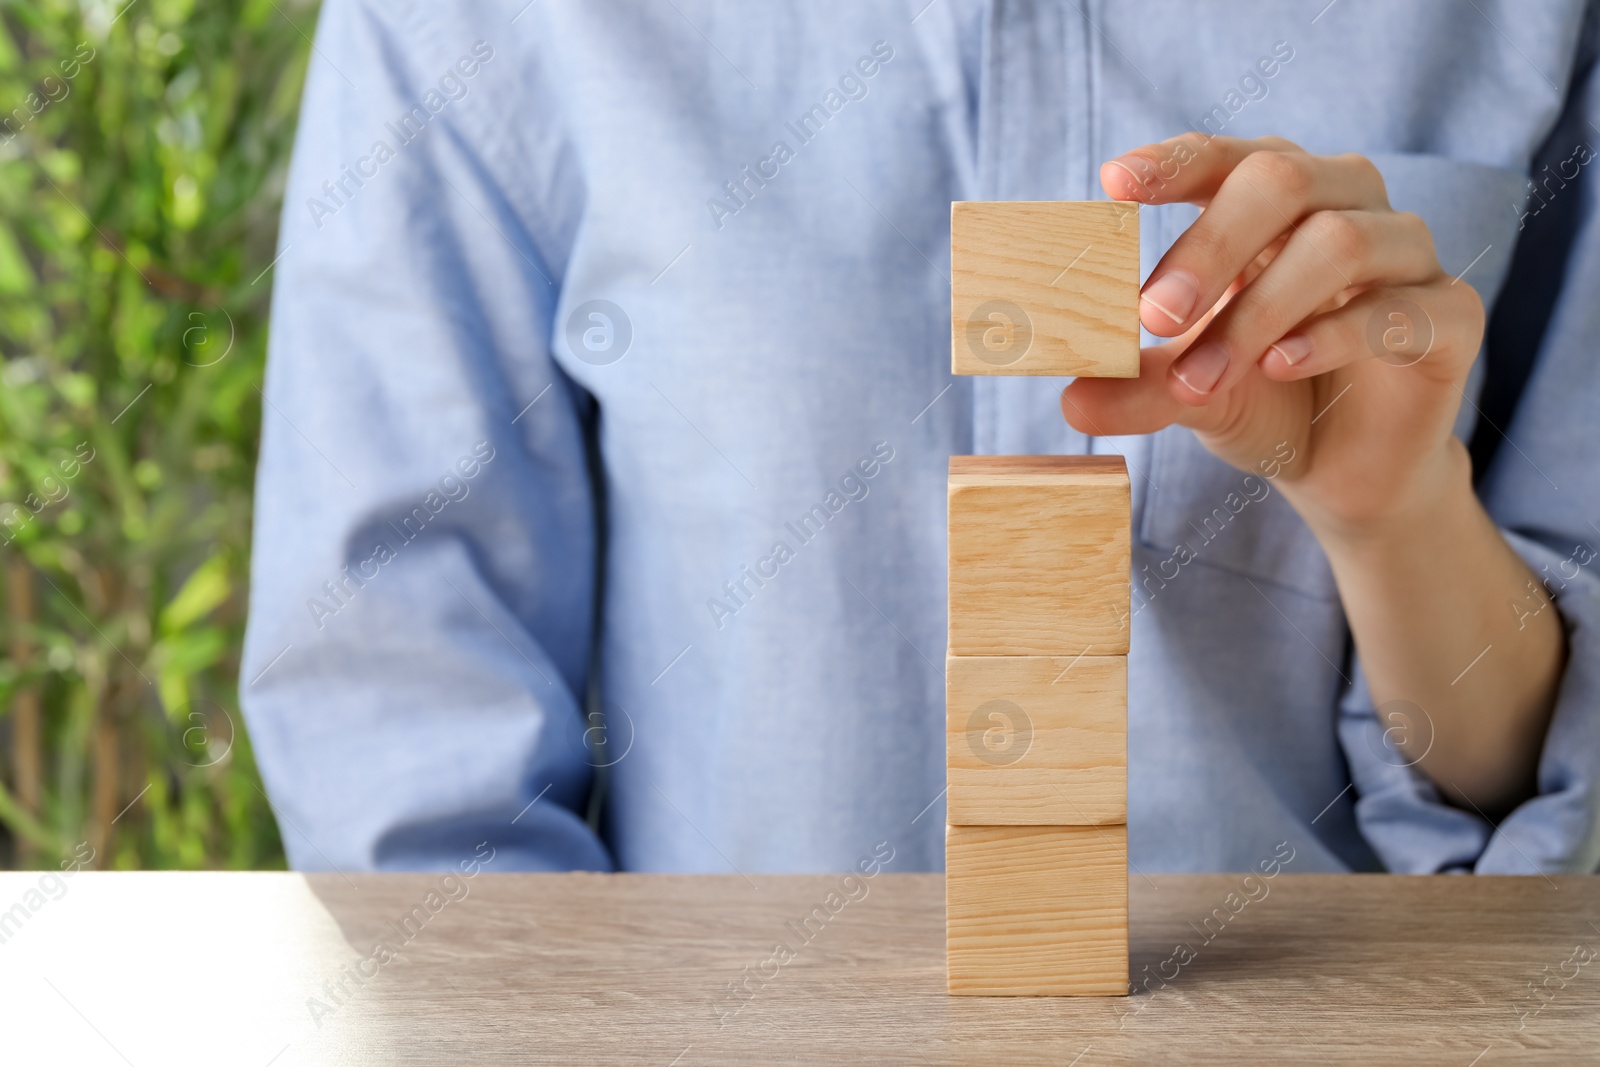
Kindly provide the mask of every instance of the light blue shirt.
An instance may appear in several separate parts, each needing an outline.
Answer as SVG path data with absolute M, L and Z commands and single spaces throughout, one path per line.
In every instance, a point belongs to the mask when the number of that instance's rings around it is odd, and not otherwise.
M 743 872 L 851 870 L 887 841 L 894 871 L 941 868 L 944 828 L 945 477 L 950 454 L 1122 452 L 1132 472 L 1134 541 L 1129 710 L 1129 859 L 1142 872 L 1254 869 L 1288 841 L 1295 871 L 1592 871 L 1600 861 L 1600 491 L 1595 410 L 1600 401 L 1600 234 L 1596 234 L 1594 12 L 1578 2 L 1228 4 L 924 0 L 752 7 L 687 0 L 643 6 L 606 0 L 327 0 L 310 69 L 277 260 L 254 552 L 253 603 L 241 687 L 251 738 L 294 865 L 306 869 L 450 868 L 490 840 L 500 868 Z M 1497 444 L 1479 491 L 1515 548 L 1553 588 L 1571 646 L 1534 796 L 1499 824 L 1449 805 L 1389 742 L 1404 722 L 1371 707 L 1323 552 L 1269 479 L 1228 468 L 1176 427 L 1147 438 L 1086 439 L 1061 420 L 1058 380 L 949 376 L 948 218 L 953 199 L 1098 199 L 1102 160 L 1191 128 L 1237 136 L 1286 135 L 1314 153 L 1364 152 L 1384 170 L 1392 202 L 1430 223 L 1442 263 L 1495 307 L 1490 356 L 1475 372 L 1459 431 Z M 1197 214 L 1176 205 L 1143 212 L 1145 271 Z M 1513 418 L 1516 367 L 1535 359 Z

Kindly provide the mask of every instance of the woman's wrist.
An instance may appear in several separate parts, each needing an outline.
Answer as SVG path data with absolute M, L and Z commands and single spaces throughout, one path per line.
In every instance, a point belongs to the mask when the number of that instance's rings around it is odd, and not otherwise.
M 1297 503 L 1327 554 L 1375 706 L 1399 699 L 1422 709 L 1426 734 L 1408 754 L 1453 800 L 1491 812 L 1503 811 L 1529 795 L 1565 652 L 1565 640 L 1555 612 L 1537 613 L 1525 628 L 1506 605 L 1518 600 L 1533 576 L 1475 496 L 1467 450 L 1452 438 L 1439 453 L 1417 467 L 1395 505 L 1361 515 L 1329 515 L 1304 500 Z M 1456 685 L 1471 670 L 1471 686 Z
M 1285 496 L 1311 528 L 1337 572 L 1347 566 L 1363 566 L 1396 557 L 1406 558 L 1430 551 L 1428 547 L 1487 520 L 1472 485 L 1470 458 L 1464 446 L 1453 435 L 1433 454 L 1418 466 L 1405 491 L 1360 512 L 1322 508 L 1313 496 L 1292 483 L 1284 487 Z

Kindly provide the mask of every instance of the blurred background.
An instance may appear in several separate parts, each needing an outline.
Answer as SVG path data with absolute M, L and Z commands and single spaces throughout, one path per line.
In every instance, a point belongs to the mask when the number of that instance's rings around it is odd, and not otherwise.
M 238 658 L 246 612 L 251 502 L 272 265 L 282 189 L 317 9 L 291 0 L 23 1 L 0 4 L 0 583 L 4 588 L 0 643 L 0 867 L 50 867 L 92 848 L 94 869 L 283 867 L 276 827 L 256 772 L 236 701 Z

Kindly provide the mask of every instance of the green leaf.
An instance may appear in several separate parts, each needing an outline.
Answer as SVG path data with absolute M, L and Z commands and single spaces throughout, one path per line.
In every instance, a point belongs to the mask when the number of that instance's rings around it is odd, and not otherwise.
M 160 626 L 162 634 L 172 634 L 182 631 L 208 614 L 227 600 L 232 590 L 227 556 L 220 552 L 207 560 L 192 573 L 161 613 Z
M 158 671 L 157 685 L 163 706 L 170 712 L 179 711 L 190 704 L 193 692 L 192 680 L 222 659 L 228 647 L 228 635 L 218 627 L 206 627 L 196 631 L 163 638 L 157 645 L 152 656 Z
M 0 221 L 0 294 L 15 295 L 29 292 L 37 285 L 37 280 L 10 227 Z

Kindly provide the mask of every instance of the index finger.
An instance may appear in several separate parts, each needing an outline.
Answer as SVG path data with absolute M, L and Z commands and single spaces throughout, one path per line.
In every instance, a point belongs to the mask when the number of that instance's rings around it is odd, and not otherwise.
M 1101 176 L 1109 194 L 1137 193 L 1143 202 L 1162 203 L 1185 200 L 1207 205 L 1195 223 L 1173 243 L 1146 281 L 1141 296 L 1141 321 L 1154 335 L 1169 336 L 1183 332 L 1249 264 L 1311 214 L 1319 211 L 1388 208 L 1382 176 L 1370 162 L 1356 155 L 1324 157 L 1310 155 L 1281 139 L 1202 138 L 1194 134 L 1135 150 L 1105 164 Z
M 1258 151 L 1303 152 L 1294 142 L 1273 136 L 1251 139 L 1221 136 L 1210 137 L 1191 132 L 1160 142 L 1136 148 L 1102 165 L 1100 175 L 1103 188 L 1111 199 L 1153 204 L 1188 202 L 1204 205 L 1214 196 L 1225 178 L 1248 156 Z

